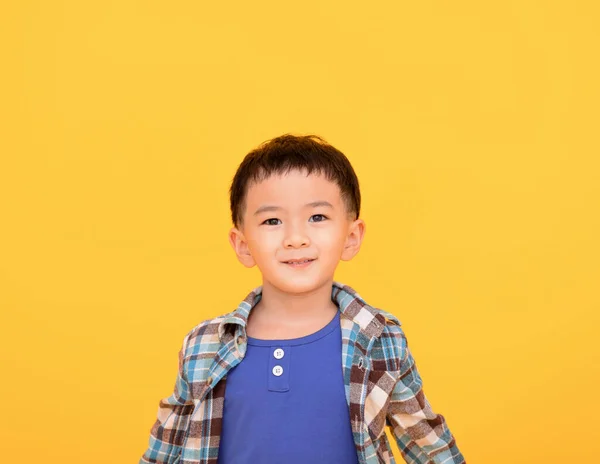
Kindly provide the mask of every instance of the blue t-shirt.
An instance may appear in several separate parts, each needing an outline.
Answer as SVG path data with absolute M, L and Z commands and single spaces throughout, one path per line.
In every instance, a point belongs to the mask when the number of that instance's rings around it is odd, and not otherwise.
M 281 340 L 265 340 L 248 337 L 246 354 L 242 362 L 229 371 L 226 380 L 223 423 L 218 460 L 220 464 L 326 464 L 357 464 L 358 460 L 351 429 L 349 411 L 345 396 L 341 357 L 341 343 L 340 311 L 326 326 L 314 333 L 300 338 Z

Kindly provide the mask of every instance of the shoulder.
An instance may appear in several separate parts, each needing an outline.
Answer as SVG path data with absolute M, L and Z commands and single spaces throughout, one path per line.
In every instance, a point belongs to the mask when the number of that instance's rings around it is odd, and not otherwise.
M 372 312 L 377 316 L 379 315 L 378 319 L 382 322 L 384 322 L 383 327 L 382 334 L 387 333 L 394 335 L 403 336 L 402 323 L 398 317 L 390 312 L 380 308 L 369 305 Z
M 219 333 L 219 328 L 223 320 L 227 318 L 230 314 L 230 313 L 203 320 L 188 331 L 185 335 L 183 341 L 184 356 L 194 355 L 200 352 L 217 351 L 221 343 Z
M 372 310 L 379 316 L 378 319 L 384 323 L 381 332 L 373 346 L 371 354 L 374 359 L 385 360 L 387 368 L 393 370 L 399 369 L 400 364 L 406 356 L 407 344 L 407 340 L 400 319 L 393 314 L 383 309 L 371 306 Z
M 385 319 L 386 326 L 393 326 L 400 327 L 402 324 L 399 318 L 393 314 L 383 309 L 377 307 L 371 306 L 372 310 L 376 312 L 377 314 L 381 314 Z

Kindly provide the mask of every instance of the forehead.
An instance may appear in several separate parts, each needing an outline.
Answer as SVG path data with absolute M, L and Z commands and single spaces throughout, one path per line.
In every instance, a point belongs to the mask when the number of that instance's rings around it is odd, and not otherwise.
M 249 210 L 254 209 L 266 203 L 292 207 L 319 200 L 327 200 L 335 206 L 341 203 L 341 192 L 338 185 L 323 175 L 315 172 L 309 174 L 305 171 L 294 170 L 283 174 L 273 174 L 261 181 L 249 184 L 246 201 Z

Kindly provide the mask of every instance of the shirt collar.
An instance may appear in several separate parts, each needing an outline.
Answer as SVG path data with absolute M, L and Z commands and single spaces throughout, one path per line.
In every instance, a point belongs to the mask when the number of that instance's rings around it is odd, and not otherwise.
M 341 314 L 351 320 L 369 337 L 373 336 L 378 337 L 381 333 L 385 324 L 385 316 L 380 313 L 374 308 L 366 303 L 364 299 L 351 287 L 339 282 L 333 281 L 332 287 L 331 298 L 337 305 Z M 236 332 L 236 326 L 240 326 L 241 332 L 245 334 L 245 330 L 250 313 L 253 307 L 259 302 L 262 297 L 262 286 L 258 286 L 249 293 L 233 312 L 226 314 L 218 327 L 218 333 L 220 341 L 225 341 L 223 336 L 230 331 L 235 334 Z

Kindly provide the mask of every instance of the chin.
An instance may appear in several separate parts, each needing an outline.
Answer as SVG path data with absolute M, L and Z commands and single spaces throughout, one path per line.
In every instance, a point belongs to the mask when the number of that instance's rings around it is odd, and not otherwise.
M 281 290 L 287 293 L 294 294 L 298 294 L 310 292 L 315 290 L 321 287 L 325 283 L 321 280 L 315 279 L 301 279 L 297 278 L 292 281 L 287 280 L 283 281 L 273 282 L 273 284 Z

